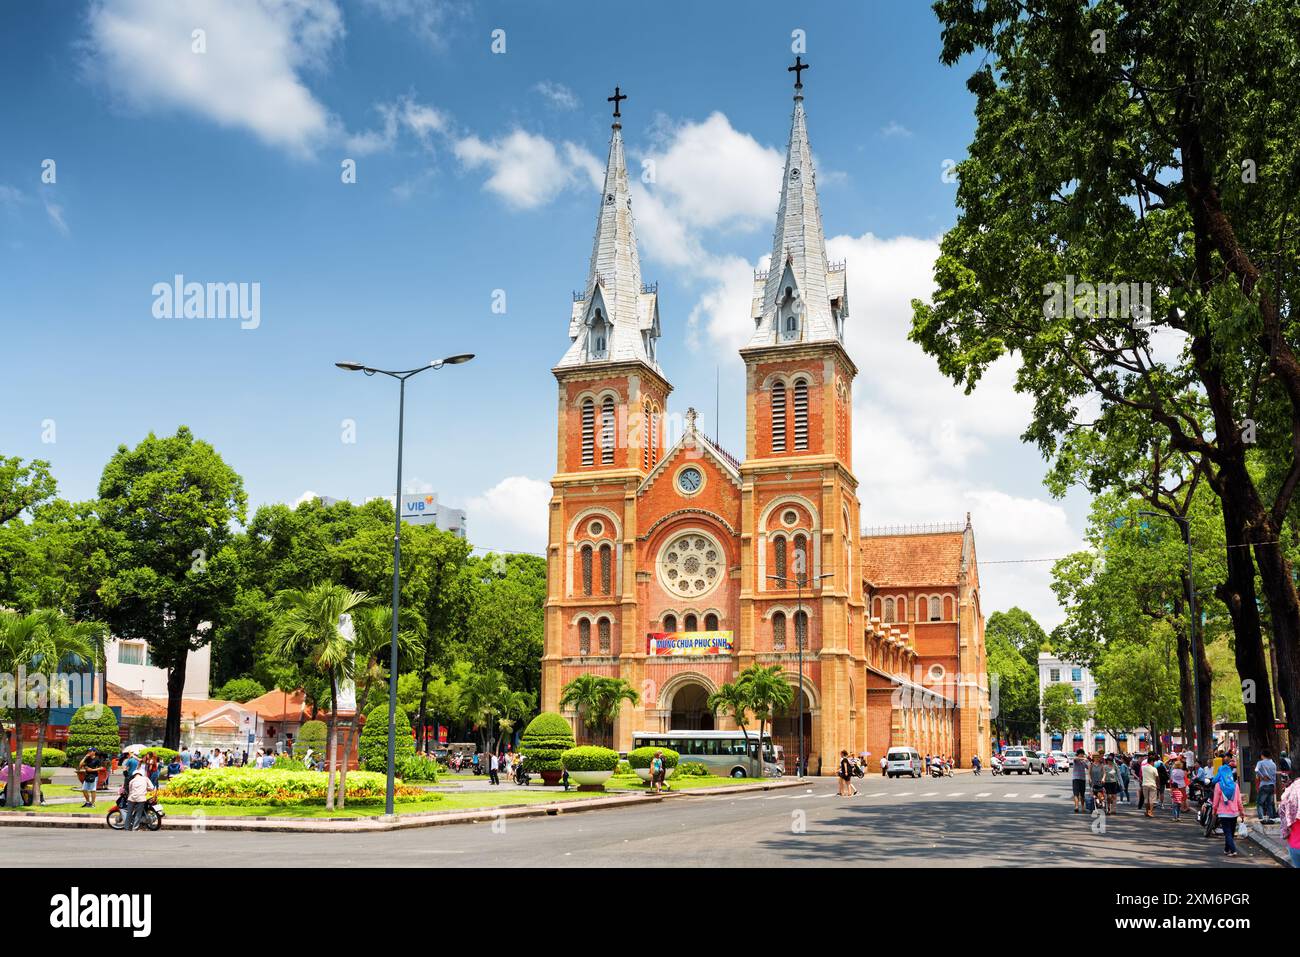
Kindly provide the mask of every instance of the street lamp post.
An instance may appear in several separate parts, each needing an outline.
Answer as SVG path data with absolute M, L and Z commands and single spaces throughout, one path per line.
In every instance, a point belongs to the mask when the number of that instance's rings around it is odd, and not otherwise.
M 339 362 L 335 365 L 347 371 L 361 371 L 367 375 L 382 374 L 399 381 L 399 423 L 397 447 L 397 473 L 394 505 L 395 511 L 394 542 L 394 568 L 392 590 L 392 620 L 391 625 L 387 773 L 385 803 L 385 815 L 391 818 L 394 814 L 396 731 L 395 717 L 397 698 L 400 583 L 400 549 L 403 435 L 404 429 L 404 397 L 406 380 L 427 369 L 439 369 L 446 365 L 462 364 L 474 358 L 474 354 L 457 354 L 413 369 L 399 371 L 378 369 L 354 362 Z
M 1203 733 L 1200 700 L 1199 656 L 1197 652 L 1198 619 L 1195 599 L 1192 543 L 1189 520 L 1185 517 L 1165 512 L 1139 510 L 1138 515 L 1169 518 L 1179 525 L 1187 546 L 1189 630 L 1189 636 L 1192 658 L 1192 669 L 1194 700 L 1193 713 L 1193 723 L 1196 740 L 1195 751 L 1199 759 L 1203 750 L 1203 743 L 1206 739 Z
M 797 602 L 794 626 L 798 656 L 798 750 L 797 775 L 801 780 L 805 775 L 805 752 L 803 728 L 803 652 L 804 640 L 799 633 L 799 618 L 802 613 L 802 588 L 807 576 L 803 574 L 804 570 L 802 556 L 796 555 L 795 575 Z M 788 576 L 768 575 L 768 579 L 778 581 L 783 588 L 788 580 Z M 833 577 L 833 573 L 824 573 L 811 579 L 816 584 L 825 579 Z M 761 763 L 762 742 L 758 743 Z

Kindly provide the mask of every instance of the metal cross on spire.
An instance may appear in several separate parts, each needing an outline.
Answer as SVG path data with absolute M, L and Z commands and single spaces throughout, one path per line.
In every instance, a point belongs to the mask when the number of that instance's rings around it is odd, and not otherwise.
M 617 85 L 613 96 L 607 98 L 607 101 L 614 103 L 614 108 L 613 117 L 618 120 L 621 117 L 620 106 L 621 101 L 625 100 L 629 97 L 621 94 L 620 88 Z
M 810 68 L 810 65 L 802 62 L 801 57 L 797 55 L 795 64 L 787 68 L 788 72 L 794 72 L 796 75 L 795 90 L 802 89 L 802 85 L 801 74 L 803 70 Z

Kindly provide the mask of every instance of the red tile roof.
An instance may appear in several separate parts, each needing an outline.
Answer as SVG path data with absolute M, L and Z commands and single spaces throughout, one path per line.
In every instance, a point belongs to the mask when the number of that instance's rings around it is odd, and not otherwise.
M 257 713 L 266 722 L 291 722 L 305 720 L 305 694 L 301 689 L 290 693 L 274 690 L 245 703 L 244 707 Z
M 963 541 L 963 532 L 952 532 L 865 536 L 861 539 L 863 577 L 876 588 L 957 585 L 960 576 Z
M 111 707 L 120 707 L 123 718 L 136 717 L 165 718 L 167 712 L 166 703 L 147 698 L 113 683 L 109 682 L 107 686 L 107 704 Z

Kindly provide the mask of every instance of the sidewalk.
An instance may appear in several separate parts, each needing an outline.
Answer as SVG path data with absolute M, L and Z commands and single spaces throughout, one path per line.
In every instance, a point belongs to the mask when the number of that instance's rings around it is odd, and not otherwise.
M 694 789 L 653 794 L 640 792 L 574 801 L 520 805 L 504 805 L 450 812 L 418 812 L 387 819 L 380 817 L 322 819 L 194 816 L 180 811 L 201 809 L 179 806 L 163 820 L 163 829 L 241 831 L 335 833 L 371 832 L 491 821 L 507 818 L 538 817 L 683 799 L 688 797 L 721 795 L 807 786 L 810 781 L 792 778 L 774 780 L 769 783 Z M 0 811 L 0 827 L 41 827 L 99 829 L 106 827 L 102 816 L 62 815 L 38 812 Z
M 1291 862 L 1289 850 L 1285 844 L 1277 836 L 1278 824 L 1262 824 L 1256 819 L 1252 818 L 1248 822 L 1250 830 L 1250 839 L 1284 865 L 1290 868 Z

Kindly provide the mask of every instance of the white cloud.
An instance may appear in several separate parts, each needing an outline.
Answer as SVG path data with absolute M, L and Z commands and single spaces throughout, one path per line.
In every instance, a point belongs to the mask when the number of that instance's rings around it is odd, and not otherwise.
M 433 135 L 447 132 L 451 121 L 445 113 L 431 106 L 416 101 L 412 95 L 399 97 L 395 102 L 377 104 L 375 108 L 382 118 L 381 128 L 350 135 L 346 140 L 346 146 L 349 152 L 362 156 L 390 150 L 396 145 L 399 131 L 404 130 L 417 138 L 425 149 L 431 149 Z
M 541 95 L 553 108 L 565 110 L 576 110 L 579 105 L 579 100 L 572 90 L 562 84 L 547 80 L 537 83 L 533 89 Z
M 471 498 L 466 505 L 470 541 L 477 547 L 501 551 L 544 552 L 547 542 L 548 503 L 553 492 L 549 483 L 523 476 L 506 477 L 481 495 Z
M 363 5 L 384 19 L 393 22 L 402 21 L 410 25 L 411 30 L 426 43 L 435 48 L 445 47 L 446 40 L 444 29 L 446 22 L 461 10 L 461 5 L 450 0 L 363 0 Z
M 64 236 L 68 236 L 70 232 L 69 228 L 64 218 L 62 206 L 45 199 L 44 204 L 47 216 L 53 226 Z
M 566 142 L 559 147 L 543 136 L 516 129 L 503 137 L 486 142 L 475 135 L 463 137 L 454 143 L 454 153 L 466 169 L 488 169 L 489 175 L 483 186 L 515 209 L 532 209 L 546 204 L 564 189 L 581 184 L 600 164 L 591 154 L 574 144 Z
M 913 135 L 912 131 L 892 119 L 887 125 L 881 128 L 880 132 L 883 137 L 888 138 L 907 138 Z
M 315 492 L 311 490 L 305 490 L 293 503 L 293 508 L 296 508 L 305 502 L 319 498 L 319 495 Z
M 91 77 L 126 104 L 144 111 L 176 109 L 195 113 L 223 126 L 248 130 L 266 144 L 306 156 L 330 134 L 333 120 L 302 80 L 303 71 L 321 69 L 344 34 L 342 15 L 335 0 L 225 0 L 219 12 L 206 0 L 97 0 L 89 10 L 86 69 Z M 197 28 L 205 31 L 206 52 L 193 52 L 191 35 Z
M 0 205 L 11 209 L 15 208 L 24 202 L 26 198 L 22 191 L 15 187 L 10 186 L 6 184 L 0 184 Z

